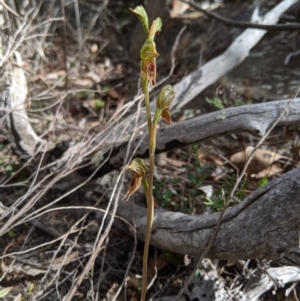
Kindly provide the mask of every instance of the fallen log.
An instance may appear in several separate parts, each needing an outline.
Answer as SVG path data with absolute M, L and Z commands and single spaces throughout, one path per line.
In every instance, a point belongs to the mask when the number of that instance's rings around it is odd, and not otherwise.
M 300 168 L 297 168 L 273 180 L 266 186 L 254 192 L 239 204 L 226 210 L 219 231 L 207 256 L 213 258 L 232 260 L 253 258 L 262 259 L 269 259 L 282 264 L 300 265 L 299 235 L 300 227 L 299 221 L 300 203 Z M 191 215 L 175 212 L 170 212 L 160 209 L 156 209 L 151 238 L 151 244 L 159 248 L 182 254 L 200 257 L 215 229 L 220 213 L 216 213 L 200 215 Z M 140 239 L 144 238 L 146 222 L 146 209 L 130 203 L 119 202 L 117 214 L 136 226 L 137 235 Z
M 170 126 L 164 126 L 162 123 L 157 135 L 156 154 L 169 151 L 178 148 L 212 139 L 229 134 L 245 132 L 258 137 L 263 137 L 274 122 L 281 114 L 288 104 L 288 100 L 281 100 L 263 103 L 230 108 L 204 115 L 199 116 L 182 122 L 174 123 Z M 107 158 L 107 162 L 102 166 L 97 175 L 103 175 L 113 170 L 118 169 L 124 166 L 124 160 L 127 149 L 127 140 L 114 146 L 109 158 Z M 300 98 L 296 98 L 290 105 L 288 114 L 278 122 L 277 127 L 293 127 L 300 122 Z M 132 149 L 136 149 L 134 157 L 148 158 L 148 136 L 145 136 L 141 129 L 132 145 Z

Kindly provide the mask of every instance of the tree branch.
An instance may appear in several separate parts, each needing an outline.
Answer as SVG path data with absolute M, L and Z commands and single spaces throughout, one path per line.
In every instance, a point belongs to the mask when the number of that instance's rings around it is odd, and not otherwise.
M 247 29 L 236 38 L 224 53 L 210 61 L 204 65 L 199 67 L 193 72 L 184 78 L 181 82 L 174 86 L 176 93 L 176 97 L 172 105 L 174 107 L 181 108 L 194 98 L 207 87 L 214 83 L 222 76 L 230 71 L 238 65 L 248 56 L 250 51 L 261 39 L 267 31 L 259 29 Z M 267 13 L 263 17 L 259 16 L 259 11 L 257 7 L 254 11 L 251 22 L 254 22 L 262 24 L 272 24 L 277 23 L 282 14 L 291 6 L 297 2 L 297 0 L 284 0 Z
M 300 210 L 300 168 L 297 168 L 274 180 L 264 187 L 254 192 L 238 205 L 226 211 L 220 229 L 207 257 L 232 260 L 252 258 L 263 259 L 270 259 L 283 264 L 300 264 L 299 234 L 300 226 L 298 217 Z M 170 212 L 160 209 L 156 210 L 151 239 L 151 244 L 159 248 L 182 254 L 186 254 L 199 257 L 204 250 L 208 241 L 214 230 L 220 213 L 201 215 L 189 215 L 181 213 Z M 145 208 L 128 203 L 120 202 L 117 214 L 136 225 L 138 238 L 143 239 L 146 222 Z
M 217 14 L 204 9 L 199 5 L 192 0 L 189 1 L 181 0 L 180 1 L 189 5 L 195 9 L 196 10 L 203 13 L 205 15 L 210 18 L 212 18 L 226 25 L 230 25 L 236 27 L 244 28 L 261 29 L 269 31 L 290 31 L 299 30 L 300 28 L 300 24 L 288 24 L 270 25 L 258 24 L 246 22 L 235 21 L 221 16 Z
M 288 100 L 279 100 L 270 102 L 230 108 L 204 115 L 199 116 L 195 118 L 172 124 L 171 126 L 165 126 L 162 124 L 157 134 L 157 143 L 156 154 L 169 151 L 173 149 L 208 140 L 233 133 L 247 132 L 255 136 L 262 137 L 286 107 Z M 127 141 L 117 129 L 115 135 L 124 138 L 123 142 L 115 146 L 109 159 L 100 170 L 98 175 L 103 175 L 108 172 L 122 167 L 124 163 Z M 296 98 L 291 104 L 288 116 L 279 121 L 277 127 L 292 126 L 300 123 L 300 98 Z M 146 158 L 148 155 L 147 137 L 143 137 L 143 132 L 141 128 L 132 149 L 137 149 L 134 155 L 136 157 Z M 109 146 L 113 137 L 108 136 L 106 142 Z

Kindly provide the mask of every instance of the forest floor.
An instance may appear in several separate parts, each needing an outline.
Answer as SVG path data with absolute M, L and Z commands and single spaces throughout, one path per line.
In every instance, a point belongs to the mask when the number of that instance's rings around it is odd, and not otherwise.
M 101 17 L 92 22 L 86 7 L 82 7 L 82 36 L 78 35 L 75 21 L 71 15 L 66 31 L 59 22 L 49 29 L 49 38 L 45 38 L 40 50 L 34 57 L 30 57 L 28 48 L 22 52 L 29 89 L 28 115 L 36 132 L 55 145 L 69 141 L 79 141 L 88 135 L 105 129 L 107 122 L 121 118 L 120 109 L 127 104 L 139 93 L 139 52 L 142 29 L 127 8 L 139 5 L 141 1 L 120 1 L 114 0 L 100 12 Z M 104 179 L 94 179 L 56 204 L 52 204 L 49 211 L 39 221 L 62 234 L 70 231 L 69 239 L 75 241 L 75 247 L 70 247 L 71 241 L 46 243 L 53 239 L 47 230 L 28 223 L 16 227 L 0 239 L 2 254 L 18 254 L 18 261 L 14 256 L 6 257 L 1 261 L 2 276 L 0 283 L 2 287 L 11 288 L 10 295 L 22 292 L 23 300 L 31 296 L 30 285 L 44 285 L 52 279 L 57 279 L 39 300 L 59 300 L 68 290 L 73 279 L 83 269 L 87 256 L 91 250 L 99 225 L 95 220 L 98 214 L 72 209 L 63 210 L 62 206 L 93 206 L 104 209 L 107 205 Z M 254 146 L 257 138 L 244 133 L 224 137 L 157 156 L 157 171 L 155 175 L 154 192 L 156 205 L 170 210 L 193 214 L 223 210 L 225 198 L 236 181 L 236 168 L 242 168 L 249 147 Z M 236 68 L 204 91 L 186 106 L 171 114 L 175 122 L 217 110 L 217 97 L 223 107 L 293 98 L 299 84 L 300 68 L 300 55 L 290 56 L 300 48 L 299 32 L 269 32 L 251 51 L 250 56 Z M 157 61 L 158 81 L 167 77 L 166 83 L 175 84 L 199 64 L 203 64 L 223 52 L 243 29 L 229 27 L 201 15 L 187 12 L 182 16 L 177 15 L 170 9 L 158 9 L 163 20 L 163 30 L 156 40 L 159 57 Z M 75 300 L 139 300 L 141 281 L 143 242 L 137 240 L 131 232 L 114 226 L 111 231 L 95 264 L 93 271 L 78 289 Z M 273 132 L 256 154 L 255 159 L 238 190 L 235 201 L 239 202 L 254 190 L 299 163 L 299 145 L 297 133 L 289 137 L 283 129 Z M 177 294 L 185 278 L 190 275 L 195 258 L 187 265 L 183 256 L 150 247 L 149 279 L 155 279 L 148 295 L 156 298 Z M 25 188 L 13 186 L 29 176 L 30 169 L 18 172 L 23 163 L 12 151 L 6 137 L 0 136 L 0 175 L 3 188 L 2 203 L 9 208 L 25 192 Z M 212 265 L 217 269 L 220 281 L 229 289 L 237 277 L 244 277 L 246 263 L 248 274 L 258 267 L 258 260 L 233 262 L 213 261 Z M 240 1 L 225 1 L 215 12 L 232 19 L 247 21 L 251 15 L 252 7 Z M 61 196 L 61 191 L 56 186 L 35 205 L 35 211 Z M 260 300 L 292 300 L 283 298 L 285 289 L 278 289 L 277 294 L 268 293 Z M 174 56 L 176 66 L 173 73 L 168 77 L 171 66 L 172 50 L 177 36 L 179 40 Z M 266 1 L 265 10 L 269 9 L 274 1 Z M 266 154 L 272 156 L 273 161 L 264 159 Z M 65 266 L 61 271 L 58 267 L 63 261 Z M 76 175 L 85 181 L 87 175 Z M 52 272 L 47 272 L 49 265 L 53 266 Z M 54 277 L 55 272 L 60 274 L 59 278 Z M 269 262 L 260 264 L 277 265 Z M 158 92 L 154 88 L 152 96 Z M 87 253 L 81 252 L 85 246 Z M 56 252 L 55 260 L 51 261 Z

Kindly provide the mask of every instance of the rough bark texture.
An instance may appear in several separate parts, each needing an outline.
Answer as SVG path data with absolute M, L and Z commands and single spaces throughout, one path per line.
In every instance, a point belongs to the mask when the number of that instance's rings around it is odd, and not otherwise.
M 24 72 L 20 66 L 15 66 L 9 62 L 4 65 L 4 71 L 2 79 L 7 89 L 3 90 L 0 97 L 0 107 L 6 107 L 2 111 L 7 113 L 4 116 L 6 130 L 9 138 L 16 153 L 20 153 L 22 155 L 33 156 L 37 150 L 38 145 L 41 144 L 46 145 L 46 142 L 37 135 L 30 124 L 26 111 L 27 91 L 27 81 Z
M 299 222 L 300 202 L 300 168 L 296 168 L 283 176 L 272 181 L 266 186 L 253 193 L 238 205 L 226 211 L 222 224 L 207 257 L 233 260 L 251 258 L 270 259 L 283 264 L 300 264 L 299 234 L 300 226 Z M 183 254 L 188 254 L 194 256 L 200 256 L 213 232 L 219 217 L 219 213 L 203 215 L 189 215 L 161 210 L 156 210 L 151 239 L 151 244 L 163 249 Z M 119 205 L 118 214 L 137 226 L 138 237 L 143 238 L 145 230 L 146 218 L 146 209 L 135 205 L 121 202 Z
M 26 77 L 22 68 L 22 60 L 20 54 L 11 50 L 12 46 L 11 42 L 12 34 L 8 32 L 13 29 L 6 25 L 10 23 L 8 13 L 3 11 L 2 3 L 0 5 L 0 31 L 1 35 L 0 50 L 0 116 L 1 118 L 0 125 L 4 124 L 3 129 L 15 152 L 22 156 L 33 156 L 37 150 L 38 145 L 42 144 L 42 145 L 46 146 L 46 141 L 42 139 L 36 134 L 31 125 L 26 111 L 28 90 Z M 46 151 L 44 147 L 42 151 Z
M 166 152 L 176 148 L 181 147 L 226 135 L 232 133 L 236 133 L 247 132 L 255 136 L 262 137 L 287 106 L 289 100 L 279 100 L 270 102 L 231 108 L 200 116 L 181 122 L 175 123 L 170 126 L 166 126 L 162 123 L 157 135 L 156 153 Z M 112 170 L 117 169 L 123 166 L 128 138 L 128 135 L 122 135 L 121 129 L 114 134 L 124 141 L 115 146 L 111 154 L 109 159 L 103 166 L 99 172 L 102 175 Z M 288 126 L 293 126 L 300 123 L 300 98 L 296 98 L 290 105 L 288 115 L 281 119 L 277 126 L 279 127 Z M 148 136 L 145 137 L 144 133 L 141 128 L 131 149 L 137 149 L 133 157 L 148 157 Z M 115 136 L 105 136 L 107 137 L 102 146 L 113 144 Z

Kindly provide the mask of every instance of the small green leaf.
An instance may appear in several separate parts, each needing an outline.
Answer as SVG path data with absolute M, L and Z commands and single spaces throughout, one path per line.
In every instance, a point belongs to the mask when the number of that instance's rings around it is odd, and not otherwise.
M 110 86 L 106 85 L 104 87 L 103 85 L 101 92 L 106 92 L 110 90 L 112 88 Z
M 9 164 L 5 166 L 5 170 L 8 172 L 13 170 L 13 166 L 10 164 Z
M 1 142 L 0 145 L 0 152 L 4 147 L 4 146 Z
M 199 150 L 199 146 L 197 145 L 192 145 L 192 149 L 195 154 L 197 154 L 197 153 Z
M 221 199 L 214 199 L 216 200 L 211 199 L 208 197 L 206 197 L 204 202 L 202 203 L 205 205 L 215 210 L 219 211 L 223 210 L 224 206 L 224 201 Z
M 266 177 L 261 178 L 258 182 L 258 187 L 263 187 L 268 184 L 268 178 Z
M 134 9 L 130 9 L 138 18 L 142 24 L 143 26 L 146 37 L 147 39 L 149 32 L 149 23 L 147 14 L 143 6 L 141 5 L 139 6 L 138 6 Z
M 184 164 L 180 167 L 185 168 L 188 170 L 194 170 L 194 167 L 188 164 Z
M 35 284 L 33 283 L 31 284 L 30 285 L 28 289 L 28 293 L 30 293 L 30 294 L 34 291 L 35 287 Z
M 176 178 L 170 178 L 165 180 L 167 181 L 165 182 L 172 184 L 179 184 L 181 182 L 180 179 Z
M 16 234 L 14 231 L 10 230 L 9 230 L 8 234 L 9 238 L 13 238 L 17 235 Z
M 32 283 L 32 285 L 31 283 L 25 292 L 22 297 L 22 300 L 26 300 L 33 292 L 35 288 L 35 284 Z
M 246 103 L 242 100 L 244 99 L 238 99 L 235 101 L 235 105 L 237 106 L 241 106 L 245 104 Z M 252 103 L 251 101 L 250 103 Z
M 217 108 L 221 110 L 224 109 L 224 106 L 220 98 L 216 97 L 212 99 L 211 99 L 207 97 L 205 99 L 207 103 L 211 104 Z
M 195 175 L 191 173 L 188 173 L 187 176 L 188 180 L 192 183 L 194 184 L 195 180 Z
M 5 297 L 12 289 L 14 287 L 7 287 L 1 290 L 0 291 L 0 297 L 1 299 Z
M 77 98 L 82 99 L 87 99 L 89 95 L 87 91 L 78 91 L 80 92 L 76 92 L 75 95 Z
M 194 276 L 198 278 L 201 277 L 201 270 L 199 269 L 198 268 L 195 272 Z
M 220 112 L 222 113 L 215 118 L 218 120 L 225 120 L 226 118 L 226 112 L 224 111 L 222 112 Z
M 172 191 L 170 190 L 166 190 L 166 193 L 165 191 L 164 196 L 165 200 L 171 201 L 170 200 L 170 199 L 172 195 Z
M 99 152 L 96 152 L 93 156 L 91 160 L 91 162 L 94 166 L 99 167 L 101 163 L 104 159 L 104 156 L 102 151 L 97 151 Z
M 98 109 L 103 108 L 105 106 L 105 102 L 101 99 L 94 99 L 95 103 L 95 108 Z

